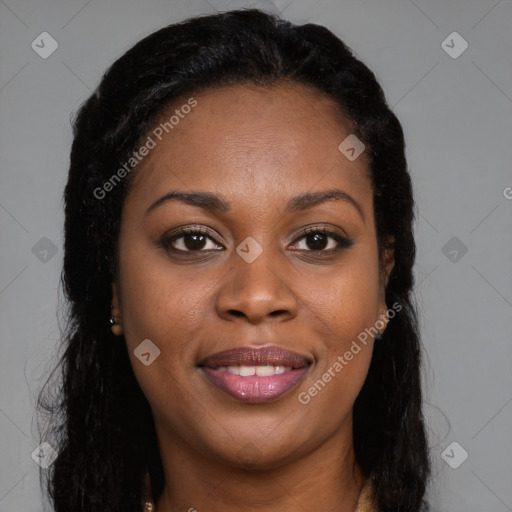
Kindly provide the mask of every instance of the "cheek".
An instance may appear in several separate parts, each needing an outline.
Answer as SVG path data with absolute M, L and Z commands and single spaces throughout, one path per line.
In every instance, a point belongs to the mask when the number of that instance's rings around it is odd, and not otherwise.
M 149 337 L 169 331 L 173 324 L 177 324 L 184 315 L 194 310 L 190 308 L 194 301 L 190 298 L 197 290 L 193 282 L 185 280 L 183 276 L 184 272 L 178 267 L 174 271 L 170 271 L 170 263 L 166 260 L 164 251 L 142 236 L 137 237 L 133 234 L 127 234 L 121 240 L 120 274 L 122 294 L 123 328 L 128 342 L 132 342 L 141 337 Z
M 153 378 L 154 370 L 149 377 L 136 359 L 133 352 L 143 340 L 148 339 L 158 347 L 160 354 L 155 362 L 167 370 L 182 372 L 185 365 L 193 365 L 195 344 L 204 330 L 205 316 L 212 305 L 215 281 L 219 276 L 214 272 L 199 269 L 193 272 L 186 271 L 185 267 L 171 266 L 161 251 L 156 248 L 141 247 L 134 243 L 130 248 L 128 242 L 122 259 L 120 275 L 123 293 L 122 298 L 123 331 L 134 369 L 141 380 Z
M 316 346 L 317 367 L 311 375 L 307 385 L 306 393 L 303 397 L 304 401 L 314 400 L 317 407 L 324 409 L 327 415 L 332 414 L 333 424 L 350 409 L 364 383 L 370 363 L 373 347 L 372 328 L 378 318 L 379 304 L 379 285 L 378 260 L 371 256 L 372 251 L 358 252 L 354 251 L 336 270 L 304 281 L 303 296 L 307 297 L 306 303 L 308 318 L 307 323 L 321 342 Z M 332 413 L 332 403 L 339 403 L 339 414 Z
M 342 350 L 345 344 L 356 337 L 363 331 L 374 324 L 378 314 L 380 302 L 378 264 L 375 259 L 354 252 L 344 263 L 331 271 L 322 275 L 316 274 L 306 279 L 302 294 L 306 306 L 317 325 L 326 335 L 325 342 L 331 349 L 338 348 Z
M 311 407 L 310 413 L 322 418 L 324 422 L 321 432 L 328 432 L 336 428 L 349 414 L 366 378 L 372 357 L 373 341 L 369 328 L 374 325 L 378 306 L 378 288 L 374 282 L 376 278 L 371 272 L 362 275 L 352 270 L 338 273 L 337 284 L 315 280 L 315 287 L 310 287 L 310 301 L 309 307 L 311 315 L 308 323 L 314 334 L 320 341 L 316 346 L 316 366 L 298 396 L 299 402 L 306 407 Z M 315 301 L 315 296 L 323 298 Z
M 171 403 L 174 407 L 183 401 L 183 383 L 194 362 L 194 339 L 199 338 L 204 320 L 204 308 L 206 304 L 204 275 L 199 283 L 199 278 L 187 279 L 181 271 L 170 272 L 168 264 L 162 263 L 163 258 L 154 256 L 145 258 L 137 257 L 137 251 L 133 251 L 122 261 L 121 268 L 123 329 L 131 364 L 140 387 L 155 411 L 167 410 Z M 158 356 L 147 367 L 136 355 L 137 349 L 146 338 L 150 340 L 159 350 Z

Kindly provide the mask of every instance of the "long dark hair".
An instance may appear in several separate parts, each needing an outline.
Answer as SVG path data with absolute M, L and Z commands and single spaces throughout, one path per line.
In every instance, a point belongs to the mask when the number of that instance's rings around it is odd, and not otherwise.
M 254 8 L 198 17 L 160 29 L 136 44 L 109 68 L 96 91 L 82 104 L 73 123 L 74 135 L 68 181 L 65 190 L 65 250 L 62 283 L 68 303 L 67 322 L 62 334 L 64 353 L 39 395 L 38 409 L 50 416 L 43 436 L 58 452 L 57 458 L 45 474 L 45 485 L 56 512 L 134 512 L 142 509 L 145 470 L 149 469 L 154 497 L 158 498 L 165 483 L 150 407 L 135 378 L 123 338 L 114 337 L 108 324 L 112 297 L 111 286 L 118 268 L 118 242 L 122 205 L 135 170 L 100 199 L 98 191 L 147 136 L 155 122 L 167 106 L 206 88 L 247 82 L 265 86 L 291 81 L 312 86 L 332 98 L 339 106 L 355 134 L 365 144 L 373 190 L 378 244 L 382 252 L 393 240 L 395 263 L 386 288 L 386 304 L 398 303 L 403 307 L 389 323 L 381 341 L 375 343 L 368 376 L 354 406 L 354 441 L 356 460 L 373 485 L 380 512 L 418 512 L 423 505 L 430 465 L 422 412 L 421 361 L 417 314 L 411 298 L 416 245 L 413 237 L 414 203 L 401 125 L 389 108 L 374 74 L 330 30 L 315 24 L 296 25 Z M 59 369 L 60 387 L 50 382 Z

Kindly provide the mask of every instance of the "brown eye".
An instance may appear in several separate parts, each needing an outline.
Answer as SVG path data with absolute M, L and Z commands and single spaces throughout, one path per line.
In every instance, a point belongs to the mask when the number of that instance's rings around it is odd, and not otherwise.
M 220 247 L 205 229 L 188 229 L 184 229 L 173 235 L 164 237 L 161 242 L 161 245 L 167 249 L 170 249 L 179 252 L 199 252 L 218 249 Z M 208 247 L 209 241 L 214 242 Z
M 298 250 L 304 250 L 307 252 L 323 252 L 330 255 L 340 249 L 349 248 L 353 243 L 348 238 L 344 237 L 337 233 L 329 230 L 316 228 L 310 228 L 295 242 L 296 244 L 302 240 L 304 240 L 304 248 L 298 248 Z

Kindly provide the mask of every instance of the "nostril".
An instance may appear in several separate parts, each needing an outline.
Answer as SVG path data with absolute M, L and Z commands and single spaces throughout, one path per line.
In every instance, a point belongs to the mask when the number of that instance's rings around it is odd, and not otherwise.
M 269 314 L 272 316 L 276 316 L 280 315 L 287 312 L 285 311 L 287 310 L 276 310 L 278 311 L 274 311 Z

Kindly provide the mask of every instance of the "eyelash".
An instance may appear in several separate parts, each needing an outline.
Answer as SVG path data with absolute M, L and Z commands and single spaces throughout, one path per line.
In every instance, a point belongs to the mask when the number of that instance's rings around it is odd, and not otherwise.
M 297 250 L 316 254 L 329 255 L 333 255 L 341 249 L 347 249 L 354 245 L 352 241 L 336 232 L 327 229 L 323 227 L 310 227 L 303 232 L 299 237 L 295 239 L 293 243 L 296 243 L 301 240 L 312 234 L 320 234 L 333 239 L 339 244 L 335 249 L 327 250 L 322 249 L 316 250 Z M 214 242 L 216 245 L 222 245 L 211 236 L 209 231 L 200 227 L 195 228 L 185 228 L 171 235 L 164 236 L 160 241 L 159 245 L 165 249 L 170 250 L 176 253 L 181 253 L 208 252 L 213 250 L 206 250 L 202 249 L 194 250 L 182 250 L 171 247 L 172 243 L 188 234 L 197 235 L 204 235 Z M 213 251 L 217 251 L 215 248 Z

